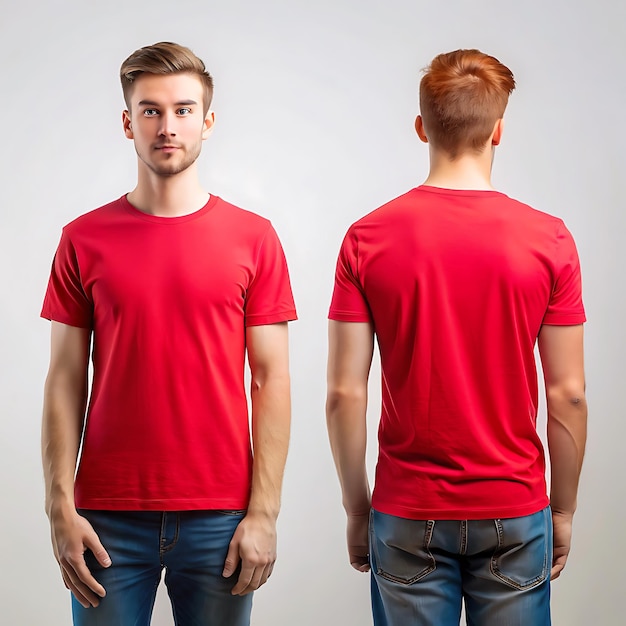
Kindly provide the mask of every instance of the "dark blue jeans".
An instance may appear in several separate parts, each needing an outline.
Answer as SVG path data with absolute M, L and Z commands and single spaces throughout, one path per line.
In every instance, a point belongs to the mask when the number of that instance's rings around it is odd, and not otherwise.
M 85 609 L 72 597 L 74 626 L 149 626 L 157 590 L 163 569 L 165 569 L 165 582 L 171 602 L 176 626 L 249 626 L 253 595 L 233 596 L 230 592 L 236 583 L 239 571 L 227 580 L 221 576 L 231 537 L 245 512 L 238 511 L 135 512 L 79 510 L 79 513 L 88 519 L 111 557 L 112 565 L 106 569 L 101 567 L 89 551 L 85 556 L 88 566 L 97 580 L 105 587 L 107 594 L 96 608 Z
M 457 521 L 410 520 L 372 511 L 370 526 L 370 555 L 372 570 L 372 603 L 375 626 L 458 626 L 464 599 L 467 624 L 471 626 L 547 626 L 551 624 L 549 603 L 550 595 L 549 579 L 552 557 L 552 529 L 551 512 L 549 507 L 532 515 L 508 519 Z

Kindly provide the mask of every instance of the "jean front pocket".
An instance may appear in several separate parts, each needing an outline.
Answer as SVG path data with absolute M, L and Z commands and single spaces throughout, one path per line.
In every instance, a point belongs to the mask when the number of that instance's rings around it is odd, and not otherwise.
M 521 590 L 528 589 L 543 583 L 548 575 L 551 561 L 551 543 L 550 539 L 551 527 L 551 515 L 549 507 L 532 515 L 516 518 L 495 520 L 498 537 L 498 546 L 492 558 L 491 565 L 491 570 L 494 576 L 511 587 Z
M 429 549 L 435 522 L 405 519 L 381 513 L 374 510 L 371 517 L 370 530 L 370 540 L 376 574 L 390 581 L 410 586 L 423 578 L 436 569 L 435 560 Z

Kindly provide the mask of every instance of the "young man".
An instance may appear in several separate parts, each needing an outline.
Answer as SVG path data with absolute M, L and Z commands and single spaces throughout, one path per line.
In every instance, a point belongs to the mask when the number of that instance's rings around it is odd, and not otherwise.
M 583 312 L 579 264 L 573 240 L 561 220 L 535 210 L 494 190 L 490 178 L 494 147 L 501 141 L 504 110 L 515 83 L 511 72 L 494 58 L 476 50 L 461 50 L 436 56 L 421 81 L 417 133 L 430 149 L 430 173 L 424 184 L 365 216 L 350 228 L 340 250 L 330 314 L 327 419 L 330 439 L 348 517 L 347 538 L 351 565 L 360 571 L 372 570 L 372 600 L 375 626 L 458 626 L 464 599 L 468 624 L 475 626 L 544 626 L 550 624 L 549 578 L 558 576 L 567 559 L 586 434 L 583 362 Z M 382 370 L 382 408 L 375 487 L 371 500 L 365 465 L 367 384 L 375 336 L 379 346 Z M 551 483 L 550 500 L 546 494 L 544 453 L 536 429 L 538 391 L 533 349 L 538 341 L 546 386 Z
M 268 580 L 276 557 L 276 524 L 290 425 L 287 321 L 296 319 L 286 262 L 278 239 L 269 221 L 235 207 L 200 188 L 196 160 L 213 127 L 212 80 L 202 61 L 186 48 L 169 42 L 138 49 L 121 66 L 121 80 L 127 108 L 123 113 L 124 134 L 133 141 L 138 158 L 138 183 L 132 192 L 66 225 L 54 261 L 41 316 L 52 320 L 51 362 L 46 382 L 42 432 L 47 514 L 50 520 L 53 547 L 65 583 L 73 595 L 74 625 L 148 626 L 162 569 L 177 625 L 249 625 L 252 592 Z M 251 370 L 252 454 L 244 380 L 245 353 Z M 89 353 L 93 358 L 93 385 L 87 394 Z M 79 449 L 81 462 L 74 476 Z

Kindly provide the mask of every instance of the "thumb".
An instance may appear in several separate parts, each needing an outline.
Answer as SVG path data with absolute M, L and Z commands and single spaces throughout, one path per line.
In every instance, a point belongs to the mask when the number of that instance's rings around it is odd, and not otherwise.
M 223 577 L 227 578 L 233 575 L 238 565 L 240 560 L 238 546 L 238 542 L 232 540 L 229 546 L 228 552 L 225 561 L 224 568 L 222 574 Z
M 100 565 L 103 567 L 109 567 L 112 563 L 110 556 L 100 541 L 95 531 L 92 529 L 85 537 L 84 542 L 86 547 L 90 549 Z

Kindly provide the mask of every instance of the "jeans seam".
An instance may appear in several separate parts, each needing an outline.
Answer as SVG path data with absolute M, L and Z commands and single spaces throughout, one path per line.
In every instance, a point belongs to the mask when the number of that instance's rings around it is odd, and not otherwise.
M 180 523 L 180 517 L 179 513 L 175 513 L 176 517 L 176 520 L 174 536 L 170 542 L 166 546 L 164 535 L 167 515 L 173 513 L 167 512 L 162 513 L 161 535 L 160 539 L 159 552 L 162 565 L 163 563 L 163 558 L 167 552 L 171 551 L 176 546 L 179 537 Z

